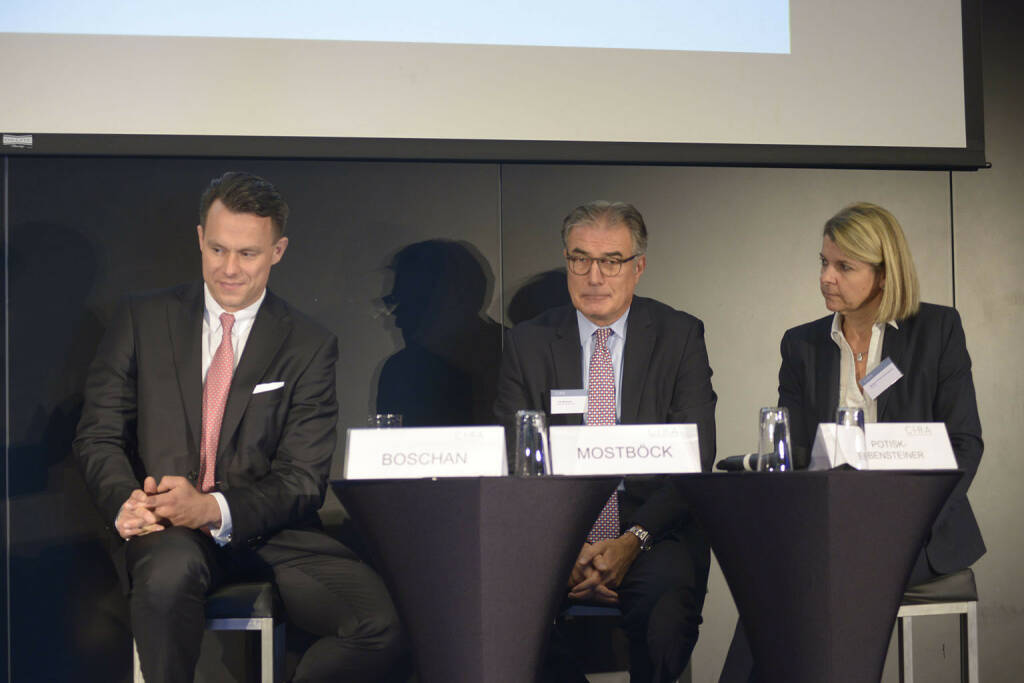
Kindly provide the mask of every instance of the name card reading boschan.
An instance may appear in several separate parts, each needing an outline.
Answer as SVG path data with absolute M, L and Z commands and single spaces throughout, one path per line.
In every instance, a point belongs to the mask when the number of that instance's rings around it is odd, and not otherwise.
M 550 428 L 550 444 L 552 456 L 552 473 L 558 475 L 616 475 L 637 474 L 692 473 L 701 471 L 697 425 L 693 424 L 655 425 L 573 426 L 554 426 Z
M 394 479 L 440 477 L 507 476 L 504 429 L 499 426 L 470 427 L 366 428 L 348 430 L 344 474 L 345 479 Z

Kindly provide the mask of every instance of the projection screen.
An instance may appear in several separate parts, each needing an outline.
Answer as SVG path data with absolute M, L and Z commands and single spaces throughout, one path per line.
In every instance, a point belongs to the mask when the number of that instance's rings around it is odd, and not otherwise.
M 153 154 L 596 162 L 968 168 L 984 166 L 978 0 L 719 0 L 506 0 L 488 4 L 464 0 L 290 1 L 153 2 L 58 0 L 7 0 L 0 6 L 1 154 Z

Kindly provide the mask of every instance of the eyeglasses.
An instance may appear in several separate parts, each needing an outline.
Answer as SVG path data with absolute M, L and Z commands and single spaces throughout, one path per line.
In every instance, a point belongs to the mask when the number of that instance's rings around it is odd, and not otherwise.
M 614 277 L 620 274 L 623 264 L 631 261 L 637 258 L 641 254 L 636 254 L 624 259 L 619 259 L 600 257 L 589 257 L 576 254 L 566 254 L 566 259 L 568 263 L 569 269 L 573 274 L 581 276 L 587 275 L 591 272 L 593 263 L 596 262 L 602 275 L 609 277 Z

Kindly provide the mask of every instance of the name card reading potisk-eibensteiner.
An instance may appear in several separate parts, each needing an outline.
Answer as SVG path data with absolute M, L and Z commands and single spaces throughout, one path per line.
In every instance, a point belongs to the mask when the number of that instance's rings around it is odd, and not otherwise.
M 471 427 L 364 428 L 348 430 L 344 475 L 346 479 L 394 479 L 440 477 L 491 476 L 507 476 L 504 429 L 499 426 Z
M 606 475 L 688 473 L 701 471 L 697 425 L 693 424 L 653 424 L 646 425 L 584 426 L 553 426 L 550 430 L 550 443 L 552 455 L 552 473 L 559 475 Z
M 957 465 L 944 422 L 936 423 L 876 423 L 866 425 L 866 448 L 864 456 L 869 470 L 891 470 L 920 469 L 931 470 L 956 469 Z
M 836 424 L 826 423 L 819 424 L 812 450 L 810 469 L 827 469 L 847 464 L 862 470 L 933 470 L 956 469 L 957 465 L 944 422 L 932 423 L 870 423 L 865 425 L 864 436 L 857 453 L 852 453 L 850 445 L 837 438 Z

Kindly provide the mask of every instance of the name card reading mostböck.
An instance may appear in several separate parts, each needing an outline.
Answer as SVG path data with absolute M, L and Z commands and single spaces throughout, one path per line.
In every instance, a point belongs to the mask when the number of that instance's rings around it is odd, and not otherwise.
M 468 427 L 370 428 L 348 430 L 344 475 L 345 479 L 394 479 L 436 477 L 507 476 L 504 429 L 499 426 Z
M 649 425 L 581 426 L 554 426 L 550 428 L 550 443 L 552 459 L 552 473 L 558 475 L 604 475 L 688 473 L 701 471 L 697 425 L 693 424 L 654 424 Z
M 836 425 L 828 423 L 819 424 L 813 447 L 809 469 L 820 470 L 847 464 L 862 470 L 933 470 L 956 469 L 957 465 L 944 422 L 932 423 L 872 423 L 865 425 L 865 449 L 860 458 L 836 453 Z

